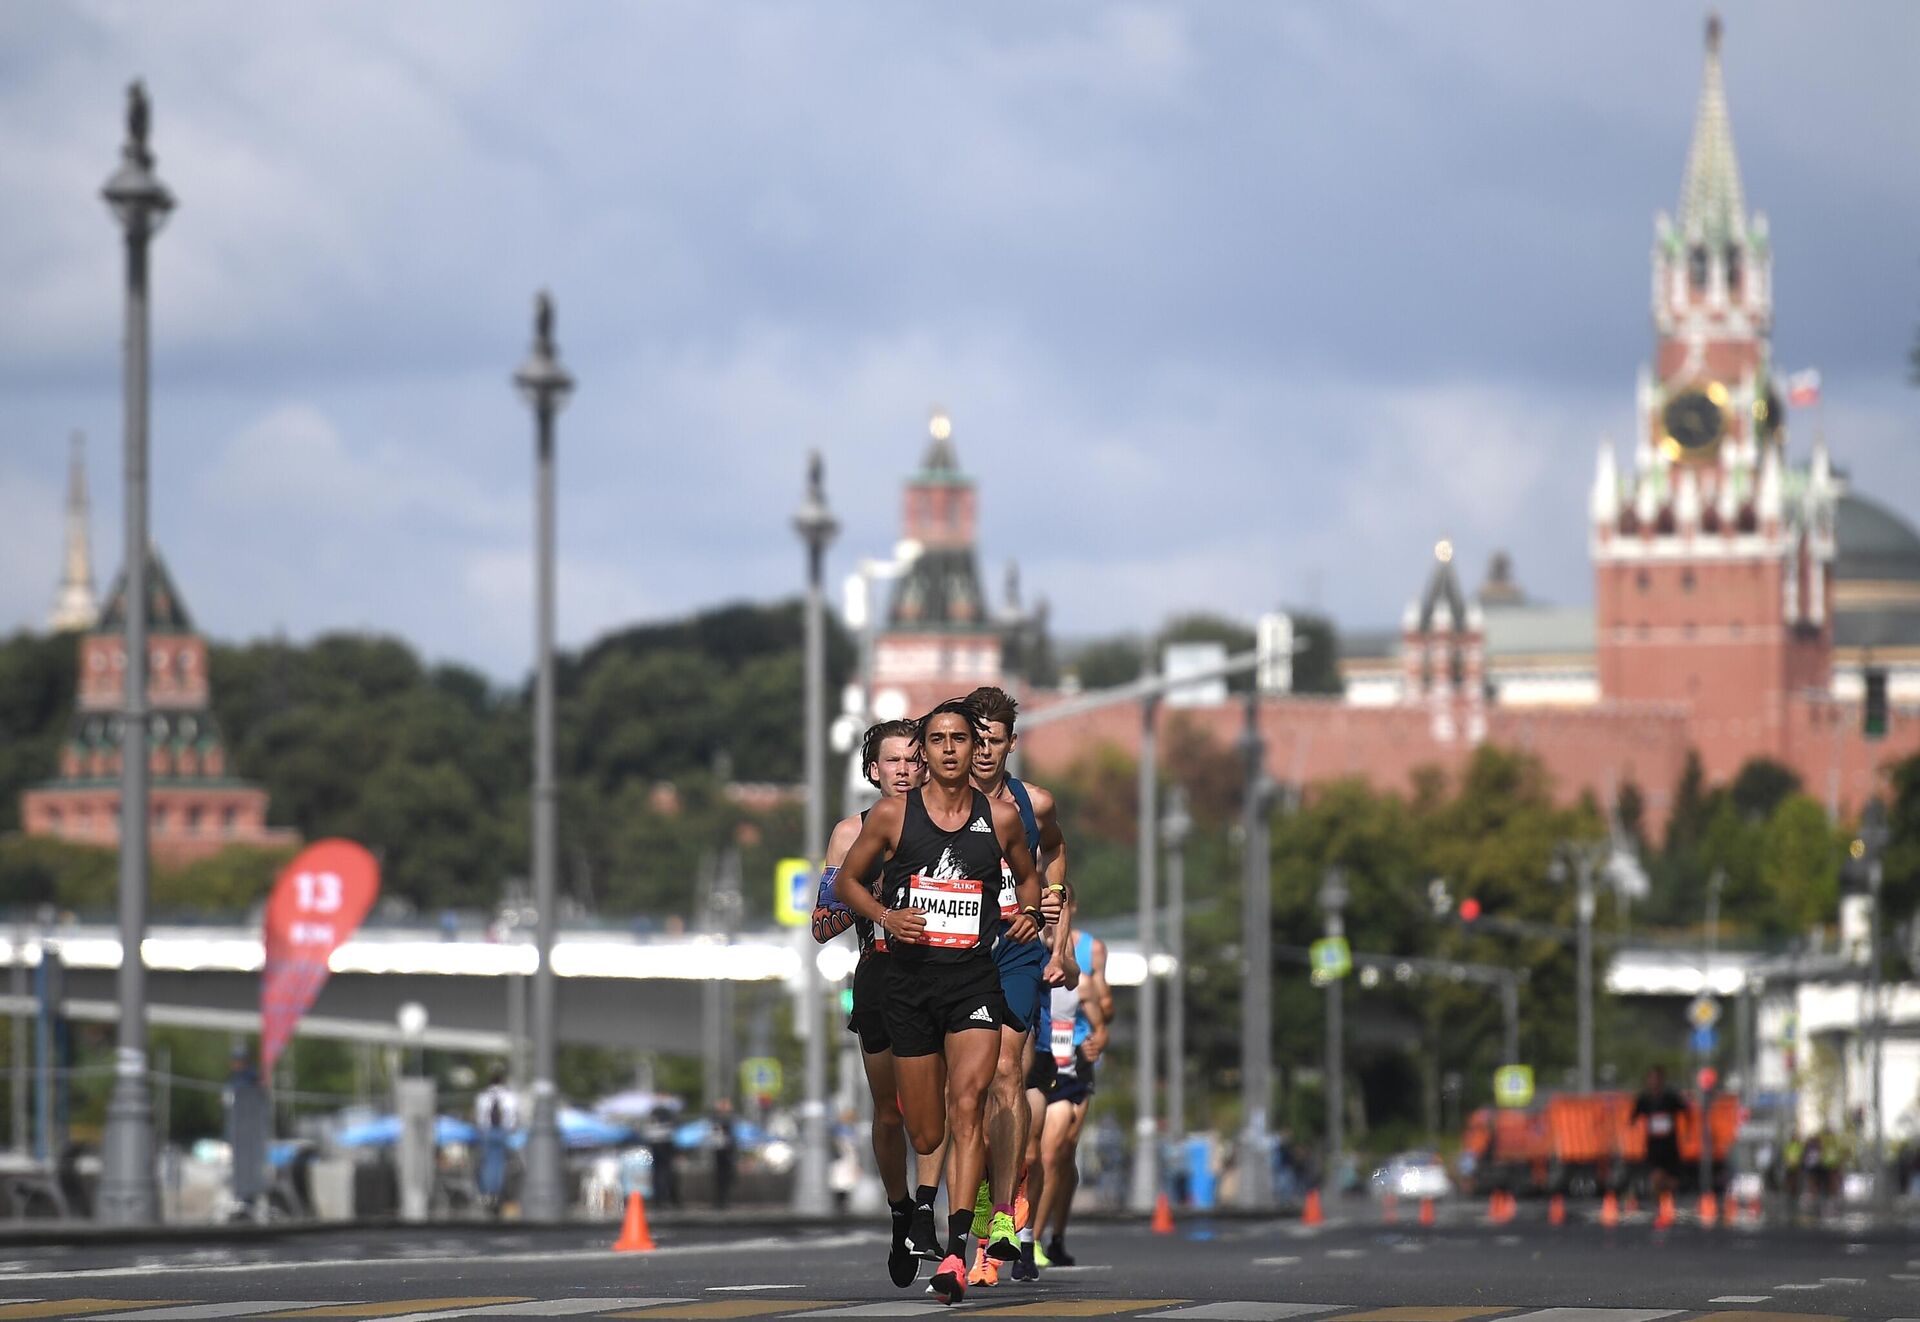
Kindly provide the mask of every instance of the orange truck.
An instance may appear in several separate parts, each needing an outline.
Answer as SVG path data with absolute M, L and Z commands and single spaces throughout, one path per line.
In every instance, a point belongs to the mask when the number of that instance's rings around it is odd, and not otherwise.
M 1474 1194 L 1500 1188 L 1512 1191 L 1594 1193 L 1607 1189 L 1646 1189 L 1644 1126 L 1630 1122 L 1634 1096 L 1627 1092 L 1555 1093 L 1531 1108 L 1482 1108 L 1470 1116 L 1462 1141 L 1463 1166 L 1469 1169 L 1464 1183 Z M 1715 1166 L 1724 1166 L 1740 1124 L 1741 1108 L 1737 1097 L 1723 1093 L 1713 1098 L 1707 1113 Z M 1698 1098 L 1688 1097 L 1689 1112 L 1680 1126 L 1679 1143 L 1685 1178 L 1696 1180 L 1701 1147 Z

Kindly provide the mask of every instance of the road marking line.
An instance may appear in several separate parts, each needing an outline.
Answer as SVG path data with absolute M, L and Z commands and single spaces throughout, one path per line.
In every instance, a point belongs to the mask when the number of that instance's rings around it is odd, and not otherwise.
M 1897 1281 L 1920 1281 L 1920 1274 L 1902 1273 L 1890 1273 L 1890 1279 Z
M 150 1299 L 127 1300 L 86 1297 L 66 1300 L 46 1300 L 10 1304 L 0 1308 L 0 1319 L 38 1318 L 87 1314 L 129 1310 L 183 1302 L 178 1300 Z
M 932 1313 L 947 1312 L 950 1306 L 923 1300 L 902 1299 L 898 1300 L 814 1311 L 806 1315 L 811 1318 L 838 1317 L 869 1317 L 890 1318 L 917 1317 Z
M 529 1302 L 529 1296 L 466 1296 L 374 1301 L 305 1308 L 290 1310 L 277 1308 L 264 1315 L 274 1319 L 342 1317 L 384 1317 L 393 1318 L 429 1311 L 441 1316 L 456 1310 L 469 1315 L 482 1307 Z
M 1841 1285 L 1866 1285 L 1866 1280 L 1862 1278 L 1821 1277 L 1822 1284 Z
M 1659 1310 L 1595 1307 L 1550 1307 L 1519 1314 L 1502 1322 L 1652 1322 L 1656 1319 L 1674 1316 L 1679 1310 Z
M 1051 1267 L 1044 1270 L 1049 1277 L 1068 1276 L 1085 1273 L 1098 1273 L 1112 1270 L 1111 1264 L 1077 1264 L 1070 1267 Z
M 1362 1249 L 1344 1248 L 1326 1250 L 1326 1257 L 1345 1260 L 1356 1259 L 1365 1256 L 1367 1251 Z
M 203 1303 L 139 1311 L 116 1315 L 123 1319 L 136 1319 L 140 1322 L 192 1322 L 196 1319 L 241 1316 L 252 1316 L 279 1310 L 326 1306 L 347 1301 L 335 1300 L 251 1300 Z
M 792 1283 L 772 1283 L 768 1284 L 711 1286 L 705 1288 L 710 1292 L 744 1292 L 760 1290 L 777 1290 L 806 1288 L 801 1285 Z
M 1079 1300 L 1040 1301 L 1009 1307 L 988 1308 L 975 1311 L 975 1316 L 1086 1317 L 1098 1317 L 1145 1309 L 1157 1309 L 1187 1301 L 1179 1299 L 1085 1299 Z
M 1341 1315 L 1328 1322 L 1465 1322 L 1499 1313 L 1510 1312 L 1512 1305 L 1460 1307 L 1397 1306 Z
M 1308 1304 L 1255 1301 L 1223 1301 L 1177 1308 L 1147 1315 L 1152 1318 L 1183 1318 L 1216 1319 L 1222 1322 L 1275 1322 L 1309 1313 L 1332 1311 L 1341 1305 Z
M 746 1299 L 748 1298 L 700 1301 L 676 1306 L 610 1314 L 611 1317 L 633 1319 L 734 1319 L 760 1317 L 776 1313 L 830 1308 L 850 1302 L 842 1300 Z
M 1847 1322 L 1847 1318 L 1837 1315 L 1826 1315 L 1791 1312 L 1729 1310 L 1710 1313 L 1702 1322 Z
M 1748 1304 L 1764 1302 L 1770 1299 L 1772 1295 L 1725 1295 L 1711 1298 L 1708 1302 L 1717 1303 L 1735 1303 Z
M 1824 1283 L 1784 1283 L 1772 1287 L 1778 1291 L 1814 1291 L 1824 1288 Z
M 1256 1258 L 1252 1260 L 1254 1266 L 1288 1266 L 1296 1264 L 1301 1260 L 1298 1256 L 1276 1256 Z
M 436 1263 L 471 1264 L 475 1255 L 467 1253 L 437 1258 L 341 1258 L 298 1261 L 272 1261 L 227 1265 L 131 1266 L 9 1275 L 9 1282 L 44 1280 L 70 1281 L 189 1273 L 203 1275 L 395 1267 L 415 1269 Z M 818 1239 L 764 1238 L 728 1242 L 660 1246 L 648 1255 L 651 1259 L 738 1253 L 806 1252 L 886 1241 L 884 1232 L 842 1234 Z M 540 1251 L 485 1255 L 488 1264 L 558 1263 L 572 1261 L 610 1260 L 617 1256 L 609 1249 Z
M 499 1304 L 410 1313 L 390 1318 L 387 1322 L 433 1322 L 482 1316 L 551 1317 L 603 1312 L 614 1308 L 629 1308 L 689 1302 L 686 1297 L 613 1297 L 530 1300 L 515 1304 Z

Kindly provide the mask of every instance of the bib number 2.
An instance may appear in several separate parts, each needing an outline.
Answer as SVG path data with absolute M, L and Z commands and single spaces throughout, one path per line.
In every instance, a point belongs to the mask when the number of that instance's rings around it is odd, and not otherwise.
M 945 880 L 915 875 L 910 879 L 908 895 L 910 906 L 924 915 L 926 945 L 945 949 L 968 949 L 976 946 L 980 939 L 985 890 L 981 882 L 967 879 Z

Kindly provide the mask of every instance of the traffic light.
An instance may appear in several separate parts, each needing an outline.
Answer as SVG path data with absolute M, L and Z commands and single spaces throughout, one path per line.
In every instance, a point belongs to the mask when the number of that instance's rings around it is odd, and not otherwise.
M 1869 667 L 1864 671 L 1865 697 L 1863 708 L 1863 734 L 1865 738 L 1876 740 L 1884 738 L 1888 730 L 1888 675 L 1884 667 Z
M 854 994 L 851 988 L 843 988 L 839 995 L 840 1007 L 843 1014 L 851 1015 L 853 1010 Z
M 1472 896 L 1460 901 L 1458 908 L 1460 919 L 1464 922 L 1470 924 L 1475 922 L 1481 917 L 1482 909 L 1480 901 Z
M 1699 1090 L 1703 1093 L 1712 1092 L 1717 1086 L 1719 1080 L 1716 1069 L 1711 1066 L 1701 1066 L 1697 1073 L 1696 1080 Z

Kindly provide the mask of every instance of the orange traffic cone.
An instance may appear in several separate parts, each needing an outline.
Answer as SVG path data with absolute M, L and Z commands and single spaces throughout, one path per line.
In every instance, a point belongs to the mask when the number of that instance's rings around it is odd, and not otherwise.
M 1618 1199 L 1614 1191 L 1609 1190 L 1604 1194 L 1600 1216 L 1600 1222 L 1603 1227 L 1614 1227 L 1619 1224 L 1620 1212 Z
M 1165 1192 L 1161 1192 L 1157 1198 L 1152 1216 L 1151 1229 L 1154 1234 L 1171 1234 L 1176 1232 L 1168 1196 Z
M 1563 1226 L 1566 1218 L 1565 1200 L 1563 1195 L 1555 1193 L 1550 1200 L 1548 1218 L 1550 1226 Z
M 647 1223 L 643 1197 L 636 1189 L 628 1197 L 623 1228 L 620 1236 L 611 1247 L 614 1252 L 644 1252 L 654 1250 L 656 1246 L 650 1235 Z
M 1384 1224 L 1396 1224 L 1398 1219 L 1397 1208 L 1397 1198 L 1394 1194 L 1388 1193 L 1382 1196 L 1382 1211 Z
M 1430 1227 L 1434 1225 L 1436 1220 L 1435 1205 L 1432 1198 L 1423 1198 L 1420 1205 L 1419 1220 L 1421 1225 Z
M 1662 1192 L 1659 1199 L 1658 1207 L 1653 1224 L 1657 1228 L 1666 1228 L 1671 1226 L 1675 1219 L 1675 1210 L 1673 1197 L 1671 1192 Z
M 1302 1214 L 1302 1223 L 1311 1226 L 1317 1226 L 1322 1224 L 1324 1220 L 1322 1209 L 1320 1193 L 1316 1188 L 1307 1192 Z
M 1717 1199 L 1713 1191 L 1703 1192 L 1700 1198 L 1699 1209 L 1699 1215 L 1702 1226 L 1709 1227 L 1715 1225 L 1718 1219 L 1718 1210 Z

